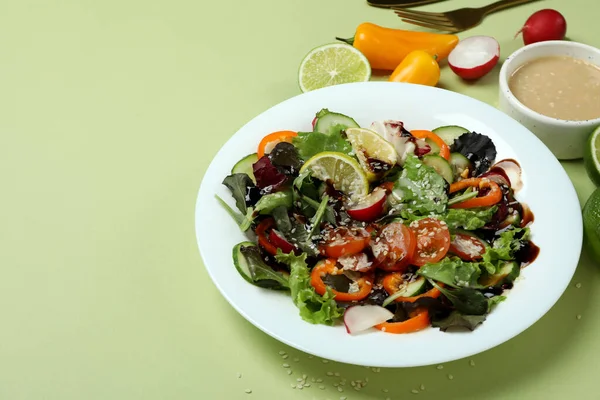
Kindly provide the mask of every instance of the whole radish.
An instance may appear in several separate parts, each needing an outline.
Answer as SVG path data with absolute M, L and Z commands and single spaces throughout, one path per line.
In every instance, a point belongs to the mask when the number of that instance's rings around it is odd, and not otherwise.
M 522 33 L 524 44 L 526 45 L 538 42 L 553 40 L 561 40 L 565 37 L 567 26 L 566 21 L 562 14 L 555 10 L 551 9 L 543 9 L 532 14 L 526 21 L 524 25 L 517 34 Z

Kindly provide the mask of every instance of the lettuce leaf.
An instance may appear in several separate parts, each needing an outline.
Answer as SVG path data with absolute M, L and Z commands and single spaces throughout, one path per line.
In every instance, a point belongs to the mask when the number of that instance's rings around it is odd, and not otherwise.
M 482 286 L 478 284 L 478 280 L 481 274 L 480 263 L 466 262 L 457 257 L 447 257 L 438 262 L 427 264 L 420 268 L 417 274 L 455 288 L 463 287 L 478 288 Z
M 403 170 L 394 187 L 393 196 L 402 203 L 406 204 L 409 210 L 423 215 L 434 213 L 440 214 L 445 212 L 448 201 L 447 189 L 447 184 L 443 177 L 436 172 L 433 168 L 428 166 L 423 163 L 414 155 L 409 155 L 406 159 Z
M 491 221 L 498 207 L 494 206 L 495 207 L 471 209 L 448 209 L 448 213 L 440 217 L 445 221 L 450 229 L 462 228 L 466 230 L 475 230 L 481 228 Z
M 499 261 L 506 261 L 513 260 L 516 254 L 525 244 L 529 240 L 530 234 L 529 228 L 514 228 L 505 231 L 496 239 L 494 241 L 492 245 L 483 255 L 482 264 L 490 274 L 496 273 L 498 267 Z
M 327 151 L 340 152 L 346 154 L 351 155 L 352 151 L 352 147 L 350 143 L 342 137 L 341 132 L 337 131 L 330 134 L 325 134 L 318 132 L 299 132 L 297 137 L 293 137 L 293 143 L 296 147 L 302 159 L 306 160 L 321 152 Z
M 292 253 L 288 254 L 284 254 L 279 250 L 275 257 L 278 261 L 286 264 L 290 267 L 289 286 L 293 302 L 298 308 L 300 312 L 300 316 L 306 321 L 315 324 L 333 325 L 343 314 L 343 310 L 336 303 L 331 289 L 328 289 L 324 296 L 317 294 L 310 283 L 310 273 L 306 261 L 306 254 L 302 254 L 297 256 Z

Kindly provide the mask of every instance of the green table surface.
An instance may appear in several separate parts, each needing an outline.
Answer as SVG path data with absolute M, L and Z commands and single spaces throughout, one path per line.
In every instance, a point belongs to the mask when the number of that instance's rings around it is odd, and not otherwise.
M 335 35 L 352 36 L 357 24 L 368 21 L 392 27 L 409 28 L 390 11 L 370 7 L 362 0 L 265 0 L 255 1 L 77 0 L 49 1 L 19 0 L 0 3 L 0 169 L 2 188 L 0 215 L 0 399 L 340 399 L 403 399 L 413 395 L 425 399 L 597 399 L 600 346 L 600 271 L 584 252 L 573 281 L 556 306 L 531 328 L 509 342 L 474 357 L 436 366 L 378 371 L 314 359 L 267 336 L 238 315 L 214 287 L 201 262 L 194 233 L 194 207 L 199 184 L 214 154 L 239 127 L 271 106 L 298 94 L 297 68 L 304 55 L 315 46 L 332 41 Z M 559 9 L 568 19 L 568 38 L 600 47 L 597 22 L 600 5 L 588 0 L 545 0 L 490 15 L 482 25 L 459 36 L 485 34 L 498 38 L 504 58 L 523 44 L 513 36 L 531 12 L 547 7 Z M 498 68 L 477 83 L 464 84 L 444 66 L 440 86 L 496 105 Z M 575 185 L 582 205 L 594 188 L 580 162 L 564 162 L 564 166 Z M 452 0 L 422 8 L 441 11 L 467 5 L 482 6 L 490 0 Z M 323 380 L 301 390 L 291 387 L 301 375 Z M 361 391 L 351 389 L 351 380 L 368 380 Z M 333 385 L 345 379 L 342 393 Z M 291 376 L 282 364 L 290 364 Z

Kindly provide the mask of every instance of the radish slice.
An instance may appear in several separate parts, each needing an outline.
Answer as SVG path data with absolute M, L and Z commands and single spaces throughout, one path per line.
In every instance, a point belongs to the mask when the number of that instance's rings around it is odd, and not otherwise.
M 386 193 L 383 188 L 377 187 L 368 195 L 357 204 L 347 209 L 348 215 L 352 218 L 359 221 L 371 221 L 376 219 L 383 213 L 386 199 Z
M 494 68 L 498 62 L 500 54 L 500 46 L 496 39 L 488 36 L 472 36 L 459 42 L 449 55 L 448 62 L 451 69 L 460 77 L 467 80 L 478 79 L 490 72 Z
M 344 323 L 348 333 L 352 334 L 366 330 L 376 325 L 384 322 L 392 318 L 394 314 L 385 308 L 380 306 L 372 305 L 363 305 L 361 306 L 352 306 L 346 309 L 344 316 Z

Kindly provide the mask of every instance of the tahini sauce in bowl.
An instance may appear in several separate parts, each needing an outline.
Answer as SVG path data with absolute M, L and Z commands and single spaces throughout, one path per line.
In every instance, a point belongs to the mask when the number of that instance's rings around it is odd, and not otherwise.
M 600 68 L 583 60 L 565 56 L 549 56 L 535 59 L 528 62 L 519 67 L 509 78 L 509 88 L 517 99 L 527 107 L 541 114 L 558 119 L 578 121 L 600 118 Z

